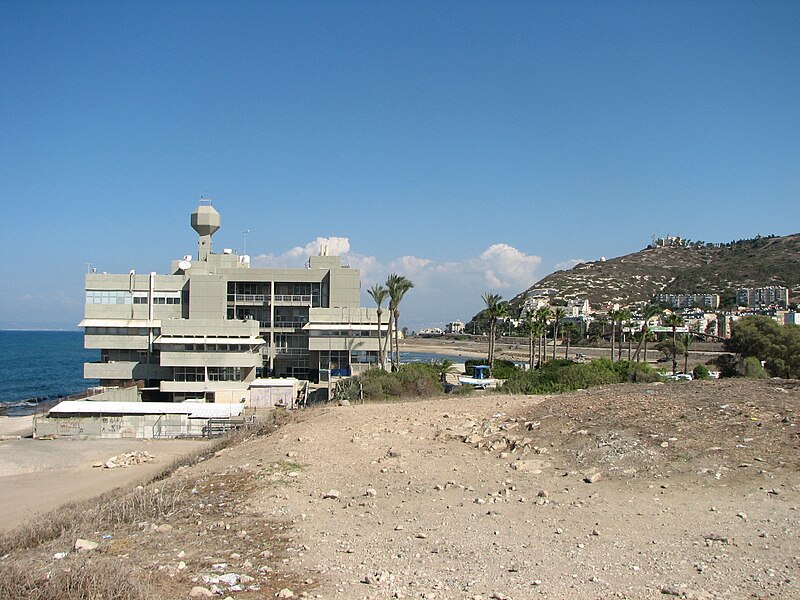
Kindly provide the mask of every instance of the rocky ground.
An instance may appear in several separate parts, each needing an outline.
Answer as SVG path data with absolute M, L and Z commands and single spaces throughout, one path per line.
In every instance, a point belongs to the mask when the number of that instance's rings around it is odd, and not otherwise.
M 800 503 L 800 384 L 794 381 L 724 381 L 612 386 L 550 397 L 484 395 L 400 403 L 318 407 L 301 412 L 274 434 L 226 449 L 194 466 L 180 468 L 170 480 L 156 484 L 159 494 L 174 499 L 174 509 L 149 522 L 93 532 L 96 560 L 121 558 L 157 582 L 163 598 L 209 597 L 428 598 L 800 598 L 800 534 L 797 529 Z M 82 558 L 62 541 L 5 558 L 65 568 Z

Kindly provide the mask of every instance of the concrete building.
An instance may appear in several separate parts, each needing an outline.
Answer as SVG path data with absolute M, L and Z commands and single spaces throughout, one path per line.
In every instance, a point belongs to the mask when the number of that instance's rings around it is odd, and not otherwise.
M 460 334 L 464 332 L 465 324 L 459 320 L 454 321 L 450 322 L 445 325 L 445 332 L 449 334 Z
M 719 307 L 720 302 L 720 298 L 718 294 L 675 294 L 661 293 L 656 296 L 657 303 L 667 306 L 678 308 L 691 308 L 695 307 L 715 309 Z
M 357 373 L 377 363 L 379 351 L 376 310 L 360 306 L 360 272 L 343 265 L 339 256 L 329 256 L 323 247 L 319 255 L 310 257 L 306 268 L 268 269 L 251 268 L 249 257 L 224 250 L 222 254 L 212 253 L 212 237 L 221 225 L 220 214 L 209 204 L 202 204 L 191 214 L 191 225 L 199 235 L 197 259 L 188 256 L 172 263 L 171 274 L 87 274 L 85 317 L 80 324 L 85 330 L 85 348 L 100 349 L 101 361 L 84 365 L 84 377 L 100 380 L 101 386 L 124 386 L 137 381 L 146 400 L 173 401 L 227 401 L 260 377 L 280 376 L 316 380 Z
M 789 292 L 787 287 L 773 286 L 775 287 L 747 288 L 737 289 L 736 298 L 737 305 L 751 308 L 770 307 L 787 308 L 789 303 Z

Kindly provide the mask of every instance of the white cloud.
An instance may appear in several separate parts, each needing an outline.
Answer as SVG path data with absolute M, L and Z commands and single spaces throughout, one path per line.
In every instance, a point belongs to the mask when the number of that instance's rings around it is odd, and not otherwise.
M 580 264 L 587 262 L 585 259 L 576 258 L 578 259 L 571 259 L 558 263 L 554 266 L 554 270 L 568 270 Z
M 317 254 L 323 245 L 327 245 L 329 255 L 341 255 L 344 263 L 360 270 L 362 285 L 362 305 L 371 306 L 373 302 L 365 292 L 374 284 L 384 282 L 389 273 L 398 273 L 412 280 L 414 287 L 405 297 L 401 306 L 403 324 L 415 329 L 431 324 L 441 324 L 454 319 L 468 320 L 483 307 L 481 297 L 485 292 L 500 293 L 509 299 L 535 282 L 539 277 L 538 271 L 542 262 L 541 257 L 527 254 L 512 246 L 502 243 L 493 244 L 480 254 L 460 261 L 438 261 L 434 259 L 407 255 L 388 260 L 382 260 L 376 257 L 352 252 L 349 237 L 319 237 L 304 246 L 298 246 L 278 255 L 267 254 L 254 257 L 252 263 L 254 267 L 298 267 L 305 263 L 309 256 Z

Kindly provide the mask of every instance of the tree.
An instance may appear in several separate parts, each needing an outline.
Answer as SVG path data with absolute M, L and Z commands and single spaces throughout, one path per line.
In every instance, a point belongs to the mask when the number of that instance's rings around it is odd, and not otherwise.
M 672 328 L 672 372 L 674 375 L 677 371 L 677 346 L 676 331 L 677 327 L 683 325 L 684 321 L 682 316 L 674 312 L 670 312 L 664 319 L 665 323 Z
M 682 352 L 684 355 L 684 373 L 688 373 L 688 365 L 689 351 L 691 347 L 696 339 L 694 335 L 687 333 L 682 336 L 681 341 Z
M 546 359 L 546 344 L 543 342 L 546 335 L 546 328 L 552 316 L 552 311 L 549 305 L 539 307 L 535 313 L 535 319 L 542 324 L 539 349 L 539 360 L 540 366 Z
M 566 339 L 565 352 L 564 356 L 566 360 L 569 356 L 570 343 L 574 334 L 576 333 L 578 329 L 575 323 L 571 322 L 565 322 L 562 326 L 562 330 L 565 334 Z
M 553 311 L 554 326 L 553 339 L 553 351 L 552 355 L 554 359 L 556 356 L 556 341 L 558 334 L 558 330 L 559 324 L 567 315 L 566 310 L 562 307 L 558 306 Z
M 534 335 L 536 332 L 536 322 L 531 314 L 527 313 L 523 321 L 523 326 L 529 337 L 529 368 L 531 371 L 534 367 Z
M 773 377 L 794 378 L 800 378 L 800 325 L 780 325 L 768 317 L 762 316 L 751 316 L 739 320 L 733 323 L 731 338 L 723 342 L 725 349 L 730 352 L 734 352 L 746 359 L 752 358 L 758 361 L 764 361 L 767 370 Z
M 375 284 L 368 292 L 376 303 L 377 307 L 377 327 L 380 365 L 382 370 L 386 370 L 385 359 L 385 346 L 381 330 L 382 326 L 382 314 L 383 312 L 382 305 L 389 295 L 388 289 L 379 284 Z
M 621 320 L 622 311 L 618 309 L 610 311 L 608 316 L 612 326 L 611 339 L 611 352 L 610 356 L 612 363 L 614 360 L 614 355 L 616 336 L 617 328 L 616 330 L 617 322 Z
M 392 359 L 392 370 L 398 370 L 400 363 L 399 340 L 399 317 L 400 315 L 399 306 L 404 296 L 415 285 L 409 280 L 403 276 L 395 274 L 390 274 L 387 279 L 386 285 L 389 295 L 390 300 L 389 304 L 390 316 L 393 320 L 394 330 L 394 355 Z
M 489 340 L 488 349 L 488 365 L 493 365 L 495 349 L 495 342 L 497 330 L 497 323 L 499 318 L 507 315 L 507 310 L 500 295 L 487 292 L 482 297 L 486 307 L 486 312 L 490 322 Z
M 644 345 L 644 360 L 647 361 L 647 343 L 648 335 L 650 332 L 650 322 L 653 318 L 662 313 L 662 311 L 660 307 L 654 304 L 647 304 L 642 311 L 643 323 L 641 329 L 642 334 L 636 349 L 634 357 L 634 360 L 638 361 L 642 344 Z

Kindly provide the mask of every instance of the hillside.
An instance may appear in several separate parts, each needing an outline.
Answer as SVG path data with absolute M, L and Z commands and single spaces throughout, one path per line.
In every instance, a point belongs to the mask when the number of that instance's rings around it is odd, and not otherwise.
M 80 597 L 131 599 L 236 598 L 425 599 L 764 598 L 800 598 L 800 538 L 795 534 L 800 487 L 797 425 L 800 391 L 794 381 L 724 380 L 709 382 L 607 386 L 563 395 L 531 397 L 487 394 L 373 405 L 323 406 L 303 411 L 276 432 L 218 451 L 156 483 L 112 497 L 111 508 L 136 507 L 129 502 L 149 498 L 160 501 L 158 514 L 125 519 L 92 519 L 27 548 L 0 546 L 0 598 L 66 598 L 67 594 L 35 595 L 73 572 L 95 591 Z M 71 552 L 76 537 L 99 544 L 95 551 Z M 101 582 L 118 594 L 102 593 Z
M 593 305 L 609 302 L 618 302 L 623 305 L 650 300 L 658 293 L 718 293 L 724 298 L 732 297 L 738 287 L 755 287 L 778 285 L 790 288 L 790 297 L 800 295 L 800 234 L 780 237 L 763 237 L 720 245 L 702 244 L 650 247 L 635 253 L 603 261 L 582 263 L 569 270 L 553 272 L 513 299 L 518 302 L 529 293 L 537 290 L 554 289 L 560 298 L 585 297 Z

